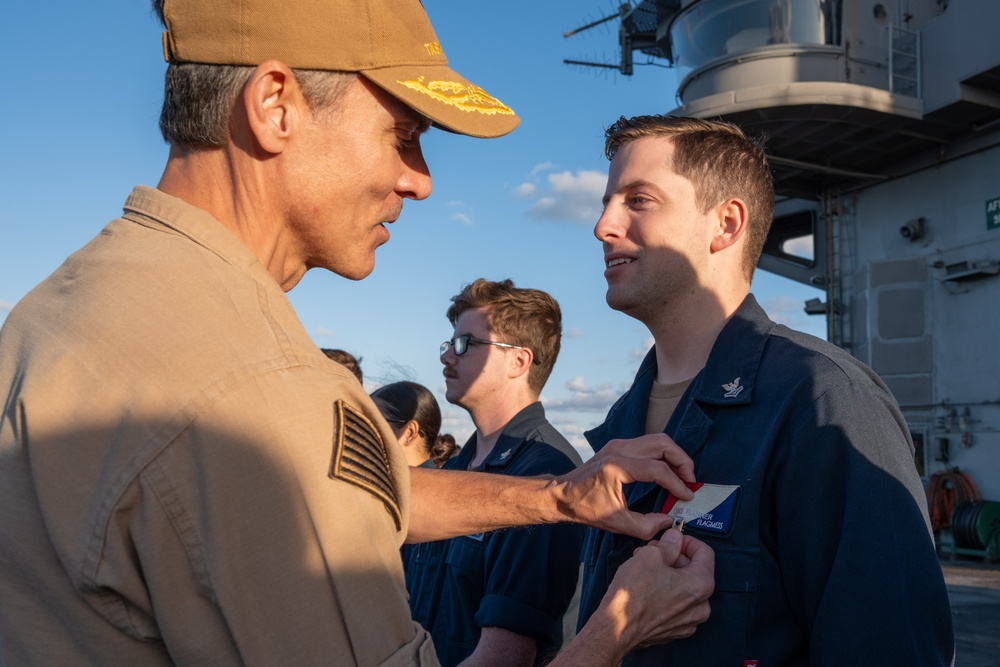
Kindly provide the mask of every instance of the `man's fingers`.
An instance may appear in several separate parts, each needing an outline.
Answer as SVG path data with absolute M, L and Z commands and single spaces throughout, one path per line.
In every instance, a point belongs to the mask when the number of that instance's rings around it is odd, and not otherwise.
M 693 495 L 684 483 L 664 461 L 629 458 L 624 456 L 608 456 L 600 464 L 616 483 L 622 485 L 632 482 L 653 482 L 673 493 L 681 499 L 690 499 Z M 647 540 L 672 525 L 672 518 L 657 512 L 646 514 L 634 513 L 621 506 L 618 511 L 593 525 L 612 532 L 624 533 Z
M 683 536 L 683 541 L 681 547 L 681 555 L 678 559 L 679 562 L 685 558 L 690 560 L 682 567 L 695 571 L 699 570 L 707 574 L 701 581 L 703 585 L 700 589 L 696 588 L 691 592 L 699 599 L 706 602 L 714 591 L 715 553 L 707 544 L 688 536 Z
M 611 441 L 594 457 L 575 470 L 557 478 L 556 493 L 556 506 L 561 515 L 571 520 L 612 532 L 623 533 L 647 540 L 670 526 L 671 519 L 659 513 L 644 515 L 631 512 L 627 509 L 622 487 L 633 482 L 653 482 L 683 500 L 689 500 L 694 496 L 685 483 L 694 481 L 694 465 L 685 452 L 665 434 L 652 434 L 633 439 Z
M 705 544 L 681 533 L 678 529 L 667 529 L 662 537 L 636 550 L 632 558 L 620 568 L 613 582 L 632 593 L 633 613 L 627 620 L 635 625 L 641 646 L 648 646 L 690 636 L 699 624 L 707 620 L 710 614 L 709 598 L 714 589 L 714 552 Z
M 651 543 L 662 550 L 664 559 L 668 564 L 673 566 L 682 554 L 682 548 L 685 537 L 679 529 L 672 528 L 665 531 L 659 540 Z
M 695 482 L 693 461 L 670 437 L 662 433 L 644 435 L 638 438 L 623 440 L 611 440 L 602 450 L 602 454 L 617 455 L 633 458 L 664 461 L 673 469 L 679 478 L 686 482 Z
M 660 513 L 643 514 L 630 511 L 626 512 L 618 518 L 624 521 L 611 530 L 645 540 L 650 540 L 657 534 L 671 526 L 673 522 L 672 518 Z M 643 548 L 639 547 L 636 551 Z
M 624 457 L 616 457 L 613 462 L 621 469 L 629 481 L 644 482 L 654 482 L 672 493 L 680 499 L 687 500 L 693 498 L 693 494 L 687 487 L 684 480 L 665 462 Z
M 685 535 L 681 548 L 682 554 L 694 562 L 714 572 L 715 562 L 715 552 L 706 544 L 698 540 Z
M 684 614 L 684 620 L 678 619 L 677 624 L 672 626 L 668 629 L 664 629 L 662 637 L 655 637 L 639 644 L 636 648 L 639 649 L 664 643 L 666 641 L 687 638 L 693 635 L 700 624 L 707 620 L 709 607 L 707 601 L 704 605 L 690 610 Z

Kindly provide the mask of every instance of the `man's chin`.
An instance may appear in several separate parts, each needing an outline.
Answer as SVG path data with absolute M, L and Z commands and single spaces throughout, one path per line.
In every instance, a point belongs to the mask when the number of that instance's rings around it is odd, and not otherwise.
M 626 312 L 630 309 L 631 301 L 626 296 L 609 289 L 606 294 L 606 302 L 608 306 L 614 310 L 621 312 Z
M 613 295 L 609 292 L 606 297 L 606 302 L 611 309 L 628 316 L 646 324 L 651 304 L 642 300 L 632 295 Z
M 367 277 L 374 271 L 375 265 L 374 255 L 369 263 L 357 266 L 331 266 L 323 267 L 335 274 L 350 280 L 359 281 Z
M 446 399 L 448 403 L 464 408 L 463 401 L 465 394 L 458 386 L 449 385 L 446 378 L 445 400 Z

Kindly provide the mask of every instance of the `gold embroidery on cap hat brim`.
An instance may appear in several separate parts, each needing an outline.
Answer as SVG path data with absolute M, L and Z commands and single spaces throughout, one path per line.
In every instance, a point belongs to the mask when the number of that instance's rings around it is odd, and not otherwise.
M 457 82 L 441 81 L 431 81 L 424 84 L 424 76 L 417 79 L 397 82 L 413 90 L 423 93 L 436 100 L 465 111 L 474 111 L 488 115 L 502 114 L 507 115 L 514 115 L 513 110 L 477 86 Z

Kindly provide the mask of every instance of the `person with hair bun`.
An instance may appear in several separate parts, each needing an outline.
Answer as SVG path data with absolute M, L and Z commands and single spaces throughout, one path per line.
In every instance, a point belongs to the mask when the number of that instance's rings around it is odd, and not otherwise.
M 420 544 L 403 553 L 412 617 L 431 633 L 442 666 L 501 664 L 507 667 L 530 667 L 549 663 L 563 644 L 563 618 L 569 608 L 577 585 L 583 529 L 569 524 L 555 524 L 522 529 L 488 531 Z M 444 471 L 477 471 L 505 477 L 567 474 L 582 463 L 579 453 L 547 420 L 539 396 L 557 360 L 562 333 L 561 309 L 553 297 L 542 290 L 517 288 L 511 280 L 491 281 L 480 278 L 462 288 L 446 312 L 455 336 L 440 346 L 446 388 L 445 399 L 467 411 L 476 428 L 459 454 L 442 465 Z
M 573 522 L 651 538 L 668 525 L 663 514 L 637 515 L 622 503 L 622 485 L 655 480 L 686 499 L 694 478 L 689 457 L 664 436 L 615 446 L 585 468 L 552 480 L 410 468 L 386 423 L 357 379 L 322 354 L 286 296 L 312 268 L 360 281 L 374 271 L 376 254 L 407 202 L 428 198 L 433 184 L 420 142 L 431 127 L 480 138 L 503 136 L 520 123 L 513 110 L 453 69 L 420 0 L 153 0 L 153 11 L 165 30 L 147 45 L 166 59 L 159 130 L 170 149 L 157 186 L 135 186 L 116 218 L 13 308 L 0 329 L 0 648 L 0 665 L 313 665 L 438 667 L 431 636 L 411 618 L 399 546 L 524 525 Z M 643 549 L 649 555 L 620 579 L 593 621 L 567 650 L 563 665 L 610 665 L 651 638 L 688 634 L 708 616 L 715 557 L 705 545 L 675 533 Z M 331 316 L 344 328 L 371 318 L 331 299 Z M 676 594 L 667 602 L 644 594 L 665 577 Z M 89 69 L 95 81 L 113 78 L 107 70 Z
M 441 424 L 441 414 L 439 406 L 432 393 L 423 385 L 409 381 L 401 381 L 381 386 L 369 395 L 395 434 L 410 466 L 414 467 L 439 468 L 432 456 L 434 448 L 439 443 L 439 432 Z
M 431 456 L 435 463 L 436 467 L 440 468 L 449 460 L 459 452 L 461 448 L 457 443 L 453 435 L 449 434 L 441 434 L 432 448 Z

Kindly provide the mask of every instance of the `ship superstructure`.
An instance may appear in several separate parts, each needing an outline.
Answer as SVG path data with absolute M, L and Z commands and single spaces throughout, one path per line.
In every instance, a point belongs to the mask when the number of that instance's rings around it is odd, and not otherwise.
M 720 117 L 737 123 L 750 133 L 764 133 L 778 192 L 775 221 L 760 268 L 825 290 L 825 296 L 804 304 L 807 312 L 826 315 L 828 338 L 871 366 L 888 384 L 901 405 L 917 446 L 917 463 L 925 479 L 956 467 L 972 478 L 985 498 L 1000 500 L 1000 35 L 1000 3 L 995 0 L 649 0 L 622 6 L 617 16 L 622 57 L 616 68 L 629 75 L 637 58 L 667 60 L 681 75 L 676 107 L 667 113 L 705 118 Z

